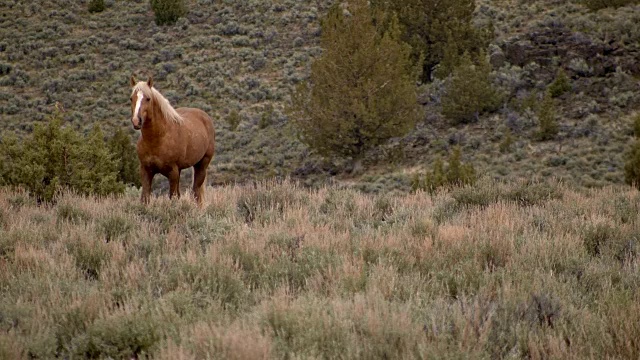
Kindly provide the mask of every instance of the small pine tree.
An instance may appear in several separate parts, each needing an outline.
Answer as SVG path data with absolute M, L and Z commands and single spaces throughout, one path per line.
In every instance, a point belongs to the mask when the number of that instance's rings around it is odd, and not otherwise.
M 139 171 L 139 161 L 137 156 L 136 149 L 130 137 L 122 128 L 118 128 L 108 142 L 108 146 L 110 151 L 118 161 L 118 181 L 127 184 L 139 187 L 141 185 Z
M 503 135 L 502 140 L 499 145 L 499 148 L 500 152 L 505 153 L 509 152 L 514 142 L 513 136 L 511 130 L 507 127 Z
M 435 192 L 438 188 L 445 187 L 468 185 L 472 185 L 476 181 L 477 177 L 475 169 L 472 164 L 465 164 L 461 162 L 462 153 L 460 147 L 456 146 L 449 158 L 446 169 L 441 159 L 437 159 L 434 163 L 432 171 L 423 175 L 417 174 L 412 181 L 412 188 L 416 190 L 420 189 L 431 193 Z
M 484 56 L 480 57 L 479 64 L 474 64 L 466 53 L 460 64 L 454 71 L 446 86 L 444 95 L 442 98 L 442 113 L 454 126 L 463 123 L 469 123 L 477 120 L 481 113 L 495 111 L 502 100 L 500 94 L 492 85 L 489 77 L 490 71 L 490 65 Z
M 96 13 L 104 11 L 106 8 L 104 0 L 90 0 L 88 6 L 88 11 L 91 13 Z
M 106 8 L 104 0 L 90 0 L 88 6 L 88 11 L 91 13 L 96 13 L 104 11 Z
M 233 109 L 226 118 L 226 120 L 228 124 L 231 131 L 235 131 L 239 125 L 241 121 L 241 118 L 237 110 Z
M 549 85 L 548 90 L 549 94 L 554 98 L 558 97 L 571 90 L 572 88 L 570 81 L 564 70 L 560 69 L 557 74 L 555 80 Z
M 633 145 L 630 151 L 626 155 L 624 170 L 625 182 L 630 185 L 634 186 L 640 190 L 640 140 L 636 140 Z
M 274 114 L 274 110 L 272 105 L 270 104 L 266 106 L 265 107 L 261 115 L 258 125 L 260 129 L 264 129 L 271 125 L 273 121 Z
M 22 155 L 23 146 L 18 138 L 15 134 L 6 134 L 0 143 L 0 185 L 5 186 L 18 183 L 20 174 L 20 165 L 18 160 Z
M 171 25 L 175 23 L 179 18 L 186 15 L 186 6 L 183 0 L 150 0 L 151 7 L 154 13 L 155 17 L 155 21 L 157 25 Z
M 358 168 L 361 159 L 366 151 L 382 144 L 392 137 L 402 136 L 412 129 L 418 118 L 420 109 L 417 100 L 415 81 L 419 70 L 410 60 L 410 47 L 399 40 L 399 28 L 396 20 L 390 19 L 385 30 L 379 28 L 383 14 L 373 11 L 366 0 L 355 0 L 348 3 L 349 16 L 338 6 L 333 6 L 322 23 L 322 35 L 321 42 L 324 52 L 311 66 L 310 79 L 300 85 L 292 96 L 291 119 L 302 142 L 324 156 L 350 158 L 354 163 L 354 169 Z
M 446 175 L 446 179 L 447 183 L 456 186 L 466 185 L 473 184 L 476 178 L 475 168 L 470 164 L 462 164 L 461 159 L 462 154 L 460 146 L 456 146 L 453 151 L 449 159 L 448 163 L 448 167 Z
M 445 185 L 446 183 L 446 178 L 444 166 L 443 159 L 437 158 L 434 163 L 431 172 L 424 174 L 415 174 L 412 180 L 412 190 L 423 190 L 432 193 L 437 189 Z
M 640 138 L 640 113 L 638 114 L 636 114 L 633 118 L 633 129 L 634 135 L 636 138 Z
M 544 97 L 537 114 L 539 121 L 539 129 L 535 137 L 540 141 L 545 141 L 554 139 L 558 133 L 559 127 L 556 117 L 557 116 L 554 101 L 551 95 L 547 92 Z

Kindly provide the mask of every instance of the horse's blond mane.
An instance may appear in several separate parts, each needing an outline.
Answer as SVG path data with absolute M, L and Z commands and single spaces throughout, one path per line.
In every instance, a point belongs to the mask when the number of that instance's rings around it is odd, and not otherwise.
M 140 81 L 133 87 L 132 94 L 134 94 L 140 91 L 144 94 L 144 96 L 152 99 L 157 102 L 164 117 L 176 123 L 181 124 L 184 120 L 182 116 L 176 111 L 170 103 L 159 91 L 152 87 L 148 86 L 147 82 L 143 81 Z

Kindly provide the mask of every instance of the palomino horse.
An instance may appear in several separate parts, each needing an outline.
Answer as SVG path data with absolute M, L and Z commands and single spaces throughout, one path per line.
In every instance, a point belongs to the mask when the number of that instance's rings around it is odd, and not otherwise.
M 191 108 L 173 108 L 167 99 L 154 88 L 152 79 L 137 82 L 132 75 L 131 80 L 132 92 L 131 96 L 132 120 L 133 128 L 142 132 L 137 144 L 137 151 L 140 163 L 140 171 L 142 187 L 141 201 L 148 204 L 151 191 L 151 186 L 154 175 L 159 173 L 168 178 L 170 185 L 170 199 L 174 196 L 180 196 L 179 183 L 181 170 L 193 166 L 194 170 L 193 191 L 198 204 L 202 203 L 207 168 L 214 154 L 215 133 L 212 119 L 202 110 Z

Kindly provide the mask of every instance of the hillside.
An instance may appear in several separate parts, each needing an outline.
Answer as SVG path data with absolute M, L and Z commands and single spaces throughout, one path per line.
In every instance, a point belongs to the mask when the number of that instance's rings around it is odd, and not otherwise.
M 363 194 L 352 189 L 322 188 L 313 192 L 290 183 L 269 182 L 250 186 L 210 187 L 202 210 L 188 197 L 175 202 L 161 197 L 142 207 L 135 192 L 117 198 L 95 199 L 66 194 L 54 206 L 40 206 L 23 193 L 0 190 L 0 359 L 87 358 L 224 359 L 293 358 L 476 358 L 637 359 L 640 355 L 639 192 L 627 186 L 575 191 L 559 183 L 502 185 L 487 183 L 430 196 L 421 192 L 397 196 Z
M 344 164 L 323 161 L 295 140 L 284 111 L 292 86 L 307 77 L 309 64 L 322 51 L 318 46 L 319 20 L 332 1 L 231 1 L 191 0 L 187 16 L 171 27 L 156 27 L 147 1 L 108 1 L 105 12 L 90 14 L 85 2 L 50 1 L 32 2 L 9 0 L 0 3 L 0 131 L 29 132 L 34 122 L 43 121 L 57 101 L 65 107 L 67 121 L 83 130 L 98 122 L 108 131 L 123 126 L 136 138 L 129 122 L 128 79 L 131 74 L 153 74 L 158 89 L 177 106 L 200 107 L 217 118 L 217 152 L 209 182 L 220 184 L 289 175 L 309 185 L 319 185 L 330 179 L 371 192 L 409 189 L 411 174 L 429 166 L 436 157 L 447 155 L 452 145 L 462 145 L 465 160 L 473 163 L 479 173 L 491 178 L 510 180 L 555 177 L 583 186 L 598 186 L 622 183 L 623 155 L 631 140 L 630 118 L 640 105 L 637 89 L 640 5 L 590 12 L 579 3 L 551 0 L 523 1 L 477 1 L 476 22 L 480 25 L 493 24 L 496 36 L 488 51 L 494 70 L 494 84 L 507 94 L 499 112 L 481 117 L 475 124 L 451 127 L 440 114 L 441 80 L 420 87 L 425 116 L 411 134 L 367 155 L 365 174 L 354 177 L 344 173 Z M 559 68 L 564 69 L 571 79 L 571 91 L 557 99 L 561 130 L 555 141 L 537 142 L 532 140 L 538 120 L 530 106 L 554 78 Z M 498 148 L 507 127 L 515 137 L 514 146 L 504 154 Z M 233 132 L 226 120 L 232 111 L 238 111 L 242 120 Z

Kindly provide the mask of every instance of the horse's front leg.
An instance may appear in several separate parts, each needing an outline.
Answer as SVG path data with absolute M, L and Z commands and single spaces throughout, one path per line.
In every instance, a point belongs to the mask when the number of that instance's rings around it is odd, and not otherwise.
M 168 178 L 169 180 L 170 188 L 170 192 L 169 197 L 172 198 L 175 196 L 180 197 L 179 183 L 180 177 L 180 169 L 177 168 L 179 167 L 174 167 L 169 174 Z
M 194 165 L 194 173 L 193 190 L 194 196 L 198 204 L 202 205 L 203 201 L 204 191 L 204 184 L 206 179 L 207 173 L 207 168 L 211 160 L 211 156 L 205 156 L 200 162 Z
M 152 170 L 141 165 L 140 167 L 141 183 L 142 187 L 141 202 L 144 204 L 148 204 L 150 198 L 152 181 L 155 174 Z

